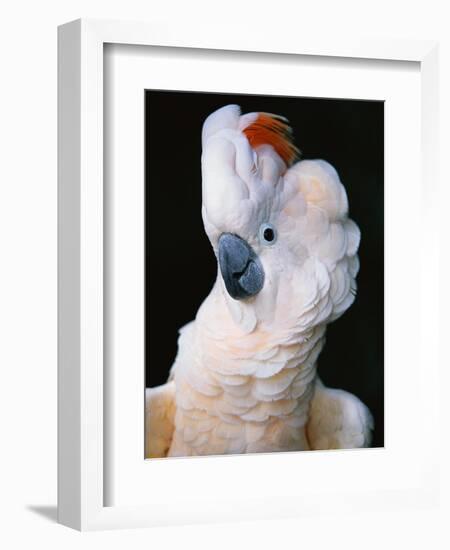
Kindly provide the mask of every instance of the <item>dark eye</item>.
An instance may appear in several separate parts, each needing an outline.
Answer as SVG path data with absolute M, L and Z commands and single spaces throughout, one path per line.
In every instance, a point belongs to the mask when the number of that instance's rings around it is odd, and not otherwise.
M 272 228 L 266 228 L 264 231 L 263 235 L 265 240 L 269 242 L 272 242 L 274 239 L 274 232 Z
M 262 224 L 259 231 L 260 239 L 261 243 L 265 245 L 273 245 L 276 240 L 276 231 L 273 225 L 268 223 L 263 223 L 265 224 Z

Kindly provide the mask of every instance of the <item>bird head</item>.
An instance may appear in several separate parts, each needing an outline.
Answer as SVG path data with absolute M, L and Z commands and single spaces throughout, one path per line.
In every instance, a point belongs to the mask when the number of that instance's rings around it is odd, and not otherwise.
M 356 289 L 355 278 L 359 266 L 356 254 L 360 236 L 358 227 L 349 218 L 346 192 L 334 168 L 324 160 L 298 161 L 299 151 L 293 144 L 292 133 L 286 119 L 277 115 L 256 112 L 242 115 L 238 105 L 228 105 L 212 113 L 204 122 L 202 134 L 202 213 L 205 229 L 218 260 L 220 284 L 236 323 L 244 318 L 242 311 L 251 312 L 250 330 L 258 322 L 269 324 L 277 323 L 304 331 L 319 323 L 337 318 L 353 301 Z

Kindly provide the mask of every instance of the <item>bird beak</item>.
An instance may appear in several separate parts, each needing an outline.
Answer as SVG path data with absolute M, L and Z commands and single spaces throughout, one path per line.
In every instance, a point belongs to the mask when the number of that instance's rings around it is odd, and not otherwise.
M 230 296 L 237 300 L 244 299 L 256 295 L 262 289 L 264 282 L 264 269 L 258 257 L 250 245 L 244 240 L 238 236 L 230 233 L 223 233 L 219 239 L 219 264 L 221 273 L 227 290 Z

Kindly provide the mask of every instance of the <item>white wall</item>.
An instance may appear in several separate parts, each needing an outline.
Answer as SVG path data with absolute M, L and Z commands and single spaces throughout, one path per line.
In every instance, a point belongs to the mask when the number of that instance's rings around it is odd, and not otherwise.
M 0 364 L 2 380 L 0 399 L 1 436 L 0 503 L 1 522 L 0 543 L 4 548 L 19 548 L 37 544 L 50 548 L 97 548 L 98 544 L 114 548 L 154 543 L 156 547 L 210 548 L 281 547 L 306 545 L 313 548 L 373 548 L 403 546 L 438 549 L 448 547 L 450 537 L 444 523 L 449 514 L 449 477 L 444 470 L 443 508 L 422 512 L 405 510 L 394 517 L 385 516 L 369 517 L 355 514 L 344 519 L 337 517 L 310 518 L 252 524 L 79 534 L 51 522 L 41 514 L 55 516 L 56 489 L 56 25 L 82 16 L 125 19 L 180 18 L 188 25 L 190 18 L 229 21 L 231 34 L 235 18 L 245 19 L 249 26 L 266 24 L 269 32 L 301 33 L 303 28 L 315 26 L 318 34 L 357 32 L 383 36 L 435 38 L 441 40 L 442 67 L 441 98 L 450 98 L 450 40 L 444 2 L 429 0 L 425 2 L 381 0 L 370 2 L 340 0 L 308 2 L 223 0 L 219 2 L 128 0 L 67 0 L 63 2 L 17 0 L 4 5 L 1 14 L 0 151 Z M 449 99 L 441 105 L 442 170 L 449 148 Z M 448 459 L 448 425 L 443 421 L 443 460 Z M 419 434 L 411 446 L 426 444 L 426 434 Z M 442 208 L 450 198 L 448 188 L 442 186 Z M 442 397 L 450 377 L 443 371 Z M 441 409 L 450 423 L 449 406 L 444 403 Z M 447 261 L 441 281 L 450 280 Z M 442 321 L 448 323 L 443 307 Z

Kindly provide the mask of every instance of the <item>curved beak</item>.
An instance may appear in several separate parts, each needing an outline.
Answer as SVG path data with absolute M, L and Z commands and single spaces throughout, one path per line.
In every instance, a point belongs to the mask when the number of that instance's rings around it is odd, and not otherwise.
M 227 290 L 231 297 L 238 300 L 250 297 L 256 295 L 262 289 L 264 282 L 264 272 L 263 267 L 258 257 L 250 245 L 244 240 L 238 236 L 230 233 L 223 233 L 219 239 L 219 264 L 221 273 Z

